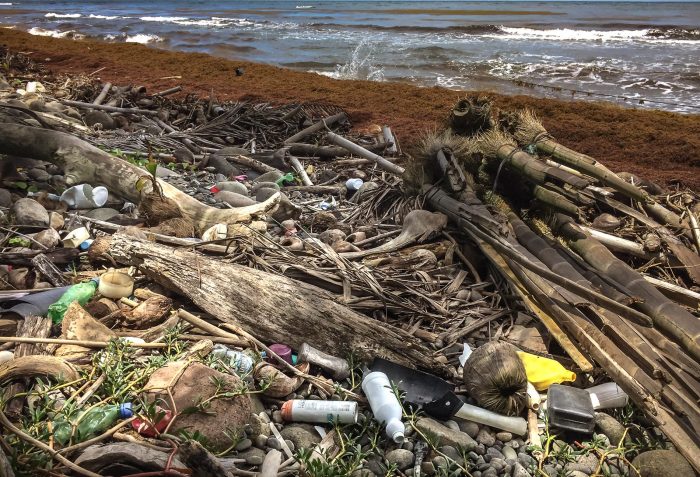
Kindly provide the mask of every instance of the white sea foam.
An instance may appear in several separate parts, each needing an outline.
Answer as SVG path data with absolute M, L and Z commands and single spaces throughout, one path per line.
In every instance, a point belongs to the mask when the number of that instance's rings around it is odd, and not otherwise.
M 553 29 L 538 29 L 519 27 L 512 27 L 500 26 L 501 33 L 490 33 L 482 35 L 483 37 L 498 38 L 505 38 L 533 40 L 564 41 L 598 42 L 598 43 L 613 42 L 637 42 L 641 41 L 653 43 L 660 43 L 658 42 L 684 44 L 697 43 L 697 41 L 681 39 L 677 40 L 659 38 L 649 35 L 652 30 L 648 29 L 626 30 L 582 30 L 565 28 Z
M 47 36 L 55 38 L 67 38 L 80 39 L 85 36 L 72 30 L 66 31 L 48 30 L 37 27 L 33 27 L 27 32 L 33 35 L 42 36 Z
M 83 14 L 77 13 L 63 14 L 50 12 L 45 14 L 45 17 L 50 18 L 80 18 Z
M 137 43 L 144 44 L 163 41 L 163 39 L 157 35 L 145 34 L 138 34 L 134 35 L 130 35 L 125 38 L 125 42 Z
M 13 4 L 14 3 L 8 2 L 0 2 L 0 6 L 12 6 Z
M 96 19 L 115 20 L 113 19 L 124 18 L 130 18 L 128 17 L 111 16 L 107 15 L 99 15 L 92 14 L 88 15 L 88 18 Z
M 162 16 L 164 17 L 152 16 L 147 16 L 143 17 L 140 17 L 140 20 L 148 22 L 155 22 L 170 23 L 178 21 L 185 21 L 189 19 L 186 17 L 170 17 Z
M 358 79 L 376 81 L 383 81 L 384 77 L 384 72 L 382 67 L 374 64 L 375 58 L 374 45 L 366 41 L 361 41 L 354 50 L 349 61 L 342 65 L 337 65 L 334 72 L 320 73 L 336 79 Z

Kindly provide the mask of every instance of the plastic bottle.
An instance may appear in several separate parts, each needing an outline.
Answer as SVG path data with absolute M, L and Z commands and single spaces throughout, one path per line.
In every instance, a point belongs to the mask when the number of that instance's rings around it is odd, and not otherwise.
M 350 401 L 297 400 L 289 400 L 284 403 L 281 408 L 282 416 L 284 420 L 292 422 L 302 422 L 321 423 L 326 424 L 332 422 L 337 422 L 343 424 L 353 424 L 357 422 L 358 414 L 358 406 L 356 402 Z
M 84 227 L 80 227 L 73 230 L 66 235 L 62 240 L 64 248 L 76 248 L 78 247 L 87 240 L 90 239 L 90 234 L 88 230 Z
M 221 360 L 236 372 L 240 374 L 246 374 L 252 371 L 254 364 L 254 360 L 248 355 L 240 351 L 232 350 L 221 344 L 217 344 L 212 349 L 211 354 Z
M 630 397 L 614 382 L 610 382 L 595 386 L 585 390 L 590 394 L 592 405 L 595 410 L 603 409 L 624 407 L 627 403 Z
M 552 384 L 559 384 L 563 382 L 571 382 L 576 380 L 576 374 L 562 366 L 558 361 L 551 359 L 519 351 L 518 353 L 524 365 L 528 381 L 532 383 L 537 391 L 542 391 L 547 390 Z
M 108 196 L 108 192 L 107 188 L 100 186 L 94 188 L 88 184 L 81 184 L 69 188 L 64 191 L 60 197 L 61 201 L 66 203 L 70 209 L 84 209 L 101 207 L 107 202 Z
M 402 414 L 402 407 L 393 391 L 389 380 L 386 374 L 377 371 L 367 374 L 364 378 L 362 384 L 362 388 L 368 400 L 375 419 L 381 423 L 386 425 L 386 433 L 394 442 L 399 444 L 403 442 L 404 438 L 405 427 L 401 420 Z
M 77 425 L 73 434 L 73 442 L 81 442 L 92 436 L 103 432 L 110 428 L 118 419 L 125 419 L 131 417 L 133 414 L 131 403 L 126 403 L 117 405 L 106 405 L 94 407 L 85 412 L 81 413 L 75 421 Z M 70 441 L 73 428 L 73 422 L 63 420 L 53 422 L 53 431 L 55 441 L 62 445 L 66 444 Z
M 156 414 L 153 423 L 147 421 L 139 418 L 133 420 L 131 423 L 133 429 L 143 436 L 148 437 L 156 437 L 165 430 L 172 419 L 172 411 L 163 409 L 157 406 L 156 407 Z
M 49 306 L 48 311 L 48 315 L 55 324 L 61 323 L 64 315 L 69 305 L 75 301 L 76 301 L 83 307 L 90 299 L 94 295 L 99 283 L 99 279 L 91 279 L 90 281 L 77 284 L 70 287 L 56 302 Z

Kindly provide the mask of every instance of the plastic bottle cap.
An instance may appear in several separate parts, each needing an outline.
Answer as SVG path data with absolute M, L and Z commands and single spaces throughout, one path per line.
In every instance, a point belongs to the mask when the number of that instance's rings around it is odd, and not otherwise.
M 268 348 L 276 354 L 285 361 L 290 364 L 292 364 L 292 349 L 288 346 L 284 344 L 273 344 Z
M 133 408 L 132 403 L 129 402 L 120 404 L 119 408 L 119 412 L 120 418 L 125 419 L 129 418 L 133 416 Z
M 290 400 L 283 403 L 280 409 L 283 420 L 287 421 L 291 421 L 292 419 L 292 410 L 293 402 Z

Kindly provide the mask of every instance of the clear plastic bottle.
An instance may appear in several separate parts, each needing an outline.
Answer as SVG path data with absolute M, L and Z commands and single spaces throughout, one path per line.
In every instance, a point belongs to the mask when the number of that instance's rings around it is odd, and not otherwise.
M 628 395 L 614 382 L 608 382 L 586 389 L 586 391 L 590 394 L 592 403 L 595 410 L 604 409 L 624 407 L 627 403 L 629 399 Z
M 54 440 L 61 445 L 65 445 L 70 441 L 73 428 L 73 422 L 78 422 L 73 437 L 73 442 L 80 442 L 95 435 L 103 432 L 110 428 L 118 419 L 125 419 L 131 417 L 133 414 L 131 403 L 124 403 L 117 405 L 106 405 L 94 407 L 85 412 L 79 414 L 76 420 L 72 422 L 65 420 L 61 420 L 53 422 L 53 428 Z
M 404 439 L 405 426 L 401 420 L 402 414 L 402 407 L 392 389 L 391 384 L 386 374 L 376 371 L 368 374 L 364 377 L 362 384 L 363 391 L 368 400 L 375 419 L 381 423 L 386 425 L 386 434 L 396 443 L 402 443 Z
M 225 346 L 217 343 L 212 349 L 211 354 L 221 360 L 238 374 L 246 374 L 251 372 L 254 365 L 254 361 L 252 357 L 240 351 L 232 350 Z
M 76 300 L 83 307 L 92 297 L 95 293 L 100 279 L 92 279 L 92 280 L 71 286 L 56 302 L 49 306 L 48 311 L 48 317 L 50 317 L 55 324 L 61 323 L 68 306 Z

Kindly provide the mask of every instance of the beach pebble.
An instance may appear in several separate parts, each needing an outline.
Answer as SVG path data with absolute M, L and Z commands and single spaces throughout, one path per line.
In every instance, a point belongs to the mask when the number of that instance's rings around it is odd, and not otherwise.
M 40 182 L 48 182 L 51 176 L 45 169 L 41 168 L 33 168 L 27 171 L 28 176 L 33 180 Z
M 252 447 L 253 443 L 250 439 L 243 439 L 235 446 L 235 450 L 239 451 L 243 451 L 248 449 Z
M 53 249 L 58 245 L 60 241 L 60 237 L 58 233 L 54 228 L 48 228 L 34 235 L 34 239 L 36 243 L 32 243 L 31 248 L 36 250 Z
M 258 448 L 263 449 L 265 448 L 267 444 L 268 436 L 263 435 L 261 434 L 262 435 L 257 435 L 253 440 L 253 445 Z
M 449 458 L 460 463 L 463 459 L 459 451 L 453 446 L 446 445 L 439 448 L 439 451 Z
M 693 477 L 695 474 L 692 468 L 686 459 L 676 451 L 670 450 L 657 449 L 641 453 L 632 461 L 632 465 L 639 470 L 640 477 Z
M 480 428 L 478 424 L 471 421 L 461 420 L 459 423 L 460 430 L 468 435 L 472 438 L 476 438 L 479 432 Z
M 12 195 L 10 191 L 6 189 L 2 188 L 0 188 L 0 207 L 3 208 L 10 208 L 12 205 Z
M 264 451 L 260 449 L 256 448 L 250 448 L 245 451 L 238 454 L 238 458 L 245 459 L 246 463 L 250 465 L 261 465 L 266 455 Z
M 33 225 L 43 227 L 47 227 L 49 224 L 49 215 L 46 209 L 41 204 L 34 200 L 29 198 L 24 198 L 16 201 L 11 208 L 11 213 L 15 219 L 15 224 L 22 225 Z
M 501 450 L 503 455 L 507 462 L 508 461 L 510 460 L 517 461 L 517 453 L 511 446 L 505 445 Z
M 280 433 L 283 438 L 292 442 L 296 449 L 303 449 L 312 448 L 322 440 L 312 425 L 306 424 L 293 424 L 285 427 Z
M 275 437 L 269 437 L 267 440 L 267 447 L 272 448 L 270 449 L 280 450 L 282 449 L 282 445 L 279 440 Z
M 494 434 L 488 427 L 483 427 L 479 432 L 476 438 L 477 442 L 487 447 L 490 447 L 494 445 L 496 439 Z
M 516 463 L 513 469 L 512 477 L 531 477 L 531 473 L 527 471 L 525 467 L 523 467 L 520 463 Z
M 497 432 L 495 436 L 497 440 L 502 442 L 504 443 L 509 442 L 511 441 L 513 437 L 512 433 L 508 432 Z
M 387 453 L 385 457 L 389 464 L 393 464 L 397 466 L 399 470 L 405 470 L 413 464 L 415 456 L 411 451 L 403 449 L 397 449 Z
M 103 111 L 96 110 L 92 110 L 87 113 L 84 118 L 85 123 L 89 126 L 92 127 L 99 123 L 104 130 L 111 130 L 115 129 L 115 122 L 113 118 L 107 113 Z
M 277 170 L 273 170 L 275 171 L 270 171 L 260 175 L 252 182 L 258 183 L 265 182 L 275 182 L 283 176 L 281 172 Z
M 92 218 L 97 220 L 108 221 L 120 213 L 121 212 L 111 208 L 105 207 L 103 208 L 94 209 L 89 211 L 84 214 L 87 217 Z
M 424 417 L 418 420 L 416 424 L 417 429 L 424 433 L 428 433 L 437 437 L 442 445 L 449 445 L 460 448 L 460 447 L 468 451 L 473 449 L 476 445 L 473 439 L 463 432 L 453 430 L 433 419 Z
M 617 446 L 620 442 L 625 434 L 626 428 L 613 417 L 605 413 L 597 412 L 595 415 L 595 426 L 598 432 L 599 432 L 607 437 L 613 446 Z
M 219 201 L 228 203 L 231 207 L 242 207 L 246 206 L 255 205 L 256 202 L 252 199 L 248 197 L 234 192 L 226 191 L 221 191 L 214 195 L 215 199 Z
M 222 191 L 227 191 L 236 193 L 241 195 L 248 196 L 248 190 L 245 185 L 240 182 L 234 181 L 222 181 L 215 184 L 216 188 Z
M 434 475 L 436 470 L 435 466 L 432 461 L 424 461 L 421 465 L 421 471 L 427 475 Z

